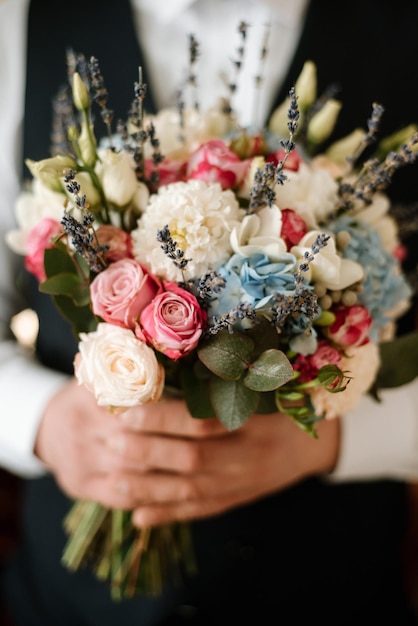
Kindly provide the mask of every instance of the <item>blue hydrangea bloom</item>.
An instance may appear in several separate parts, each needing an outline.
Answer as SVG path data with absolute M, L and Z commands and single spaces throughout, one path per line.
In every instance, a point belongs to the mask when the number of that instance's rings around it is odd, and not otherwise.
M 327 227 L 336 234 L 342 230 L 348 231 L 351 238 L 350 242 L 343 252 L 343 257 L 354 260 L 364 268 L 365 278 L 362 291 L 358 295 L 358 301 L 369 310 L 373 320 L 370 336 L 373 340 L 378 341 L 379 330 L 389 322 L 386 312 L 403 300 L 407 300 L 411 297 L 412 291 L 403 274 L 398 271 L 399 263 L 390 253 L 383 248 L 379 235 L 370 225 L 358 219 L 354 216 L 343 215 Z

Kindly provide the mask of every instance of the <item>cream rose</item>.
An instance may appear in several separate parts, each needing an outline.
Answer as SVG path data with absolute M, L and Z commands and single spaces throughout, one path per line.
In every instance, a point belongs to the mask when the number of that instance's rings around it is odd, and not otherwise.
M 75 375 L 79 383 L 85 385 L 94 395 L 99 405 L 115 408 L 129 407 L 157 401 L 162 394 L 164 383 L 164 369 L 157 359 L 154 350 L 142 341 L 138 340 L 130 330 L 106 323 L 100 323 L 95 331 L 88 333 L 80 333 L 79 351 L 75 360 Z

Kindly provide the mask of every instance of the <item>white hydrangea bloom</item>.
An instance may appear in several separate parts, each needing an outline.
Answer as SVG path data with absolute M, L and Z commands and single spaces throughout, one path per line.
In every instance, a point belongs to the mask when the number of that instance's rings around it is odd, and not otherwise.
M 160 245 L 157 241 L 157 231 L 162 229 L 167 225 L 173 239 L 189 261 L 186 268 L 186 279 L 198 278 L 209 269 L 215 269 L 231 256 L 230 234 L 233 228 L 238 226 L 244 215 L 232 191 L 222 189 L 218 183 L 209 183 L 199 180 L 191 180 L 187 182 L 177 182 L 160 188 L 157 194 L 152 195 L 146 209 L 139 219 L 137 228 L 131 233 L 135 258 L 149 268 L 151 272 L 163 279 L 174 281 L 181 279 L 179 271 L 161 249 Z

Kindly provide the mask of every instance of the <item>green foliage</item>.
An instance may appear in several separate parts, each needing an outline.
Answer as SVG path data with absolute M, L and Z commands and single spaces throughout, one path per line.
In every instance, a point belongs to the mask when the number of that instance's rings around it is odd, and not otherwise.
M 293 377 L 293 369 L 286 355 L 277 348 L 266 347 L 278 342 L 278 337 L 273 328 L 273 335 L 267 325 L 262 324 L 258 327 L 249 331 L 235 331 L 231 334 L 227 330 L 221 331 L 203 343 L 196 351 L 200 362 L 201 379 L 196 375 L 199 370 L 195 369 L 194 374 L 190 373 L 189 378 L 183 377 L 186 401 L 193 415 L 202 416 L 201 406 L 205 407 L 203 411 L 210 413 L 209 406 L 213 407 L 214 412 L 223 424 L 230 430 L 240 427 L 257 409 L 261 398 L 265 393 L 273 391 L 285 384 Z M 262 411 L 267 412 L 276 410 L 270 399 L 270 403 L 263 403 Z
M 53 298 L 55 305 L 60 312 L 71 324 L 76 337 L 81 332 L 91 332 L 96 328 L 97 320 L 90 307 L 90 300 L 89 281 L 90 275 L 88 266 L 80 256 L 75 254 L 70 254 L 66 246 L 57 242 L 56 247 L 44 250 L 44 265 L 47 279 L 39 285 L 39 290 L 43 293 L 48 294 Z
M 418 332 L 414 331 L 395 338 L 391 341 L 383 342 L 379 344 L 381 364 L 375 381 L 370 392 L 378 400 L 378 393 L 380 389 L 397 387 L 410 382 L 418 375 Z

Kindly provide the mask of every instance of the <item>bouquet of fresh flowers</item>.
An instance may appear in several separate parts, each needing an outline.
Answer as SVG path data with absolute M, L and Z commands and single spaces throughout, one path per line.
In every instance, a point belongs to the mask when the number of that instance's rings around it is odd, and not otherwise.
M 287 100 L 273 114 L 266 129 L 241 128 L 228 98 L 223 99 L 205 112 L 186 106 L 183 91 L 176 107 L 151 116 L 146 109 L 146 87 L 141 78 L 134 85 L 132 106 L 126 121 L 119 121 L 115 133 L 105 85 L 97 59 L 70 54 L 68 63 L 72 100 L 65 109 L 65 143 L 57 147 L 56 155 L 39 162 L 26 161 L 34 179 L 18 200 L 15 212 L 20 229 L 8 234 L 8 244 L 25 258 L 26 268 L 38 278 L 40 291 L 51 295 L 62 314 L 71 322 L 80 344 L 74 365 L 76 378 L 93 392 L 98 403 L 117 413 L 131 406 L 158 401 L 163 393 L 182 396 L 193 418 L 217 417 L 230 430 L 238 428 L 254 413 L 282 411 L 314 437 L 316 420 L 332 418 L 353 408 L 375 382 L 380 366 L 380 343 L 394 338 L 396 318 L 408 308 L 412 292 L 401 270 L 402 249 L 385 190 L 394 171 L 415 159 L 417 138 L 410 128 L 391 138 L 389 148 L 381 157 L 378 148 L 366 159 L 362 158 L 375 144 L 383 107 L 374 104 L 366 130 L 358 129 L 321 152 L 321 145 L 331 135 L 341 104 L 332 98 L 316 97 L 316 67 L 308 61 Z M 99 577 L 110 581 L 115 598 L 141 591 L 158 593 L 176 561 L 191 559 L 186 523 L 153 529 L 134 529 L 127 511 L 111 511 L 94 502 L 77 501 L 64 522 L 70 538 L 62 560 L 72 570 L 91 560 Z M 98 143 L 92 119 L 95 107 L 107 128 L 107 138 Z

